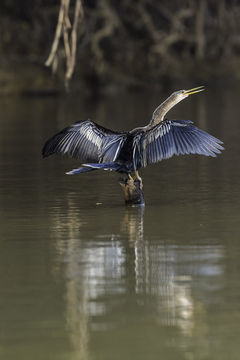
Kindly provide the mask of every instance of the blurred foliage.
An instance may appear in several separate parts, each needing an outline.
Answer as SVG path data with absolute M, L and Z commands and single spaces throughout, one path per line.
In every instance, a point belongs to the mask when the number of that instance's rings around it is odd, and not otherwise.
M 98 84 L 108 83 L 112 80 L 117 82 L 139 84 L 159 82 L 162 78 L 189 76 L 208 77 L 211 72 L 216 73 L 238 69 L 240 50 L 240 3 L 236 0 L 140 0 L 136 1 L 122 0 L 83 0 L 84 18 L 78 29 L 77 63 L 75 71 L 75 78 Z M 29 62 L 43 65 L 49 53 L 53 39 L 58 18 L 60 0 L 49 1 L 45 0 L 2 0 L 0 4 L 0 62 Z M 58 76 L 62 79 L 65 69 L 65 54 L 63 44 L 58 49 Z M 74 14 L 74 0 L 70 4 L 69 14 L 71 22 Z

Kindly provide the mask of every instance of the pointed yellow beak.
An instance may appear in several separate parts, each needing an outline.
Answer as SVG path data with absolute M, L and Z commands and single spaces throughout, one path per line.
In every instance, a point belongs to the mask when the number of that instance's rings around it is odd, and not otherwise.
M 193 88 L 189 90 L 185 90 L 184 93 L 184 95 L 191 95 L 205 90 L 204 87 L 205 86 L 198 86 L 200 87 Z

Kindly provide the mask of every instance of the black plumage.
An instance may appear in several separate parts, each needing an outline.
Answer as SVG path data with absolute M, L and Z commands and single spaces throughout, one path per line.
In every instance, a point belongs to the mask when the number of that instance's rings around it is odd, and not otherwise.
M 138 174 L 139 169 L 148 165 L 170 158 L 174 155 L 196 154 L 214 157 L 223 150 L 222 141 L 202 130 L 194 126 L 191 121 L 181 120 L 165 120 L 164 116 L 169 109 L 185 97 L 193 93 L 201 91 L 201 88 L 197 88 L 188 91 L 184 90 L 174 93 L 161 105 L 154 111 L 152 120 L 148 126 L 136 128 L 128 132 L 116 132 L 105 128 L 89 120 L 79 122 L 62 130 L 47 141 L 42 151 L 44 157 L 57 153 L 64 154 L 79 160 L 83 167 L 73 170 L 67 174 L 75 174 L 102 168 L 116 171 L 128 174 L 134 172 L 137 178 L 141 180 Z
M 115 161 L 114 157 L 116 154 L 118 145 L 123 141 L 123 134 L 117 133 L 98 125 L 89 120 L 78 122 L 71 126 L 67 127 L 55 135 L 46 142 L 42 151 L 43 158 L 56 153 L 64 154 L 77 159 L 83 162 L 91 162 L 91 163 L 104 161 L 108 162 Z

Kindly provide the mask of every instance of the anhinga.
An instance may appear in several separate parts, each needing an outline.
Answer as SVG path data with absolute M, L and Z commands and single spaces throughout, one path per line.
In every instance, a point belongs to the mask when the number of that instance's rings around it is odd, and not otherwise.
M 131 174 L 140 182 L 140 188 L 142 188 L 142 181 L 138 173 L 139 169 L 153 163 L 170 158 L 174 155 L 197 154 L 214 157 L 224 149 L 221 141 L 204 131 L 192 125 L 192 121 L 180 120 L 168 120 L 164 117 L 170 109 L 178 103 L 190 95 L 204 90 L 203 86 L 187 90 L 182 90 L 175 92 L 170 96 L 160 105 L 154 111 L 150 123 L 146 126 L 136 128 L 128 132 L 116 132 L 105 128 L 90 120 L 81 121 L 64 129 L 55 135 L 46 142 L 42 151 L 43 157 L 51 155 L 55 153 L 65 154 L 71 157 L 76 158 L 80 161 L 82 166 L 67 173 L 68 174 L 76 174 L 100 169 L 111 170 L 127 174 L 130 179 L 132 179 Z

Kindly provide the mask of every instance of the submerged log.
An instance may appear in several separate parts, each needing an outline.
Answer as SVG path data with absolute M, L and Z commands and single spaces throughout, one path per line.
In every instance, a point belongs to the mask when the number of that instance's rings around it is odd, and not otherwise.
M 144 206 L 145 204 L 144 200 L 143 191 L 142 192 L 140 181 L 136 179 L 135 180 L 127 178 L 122 178 L 119 182 L 123 190 L 126 205 L 135 206 Z

